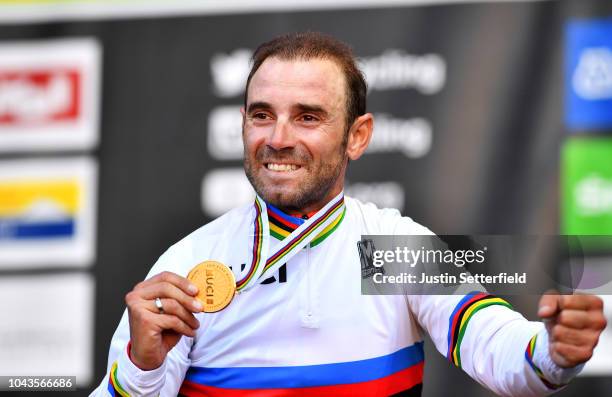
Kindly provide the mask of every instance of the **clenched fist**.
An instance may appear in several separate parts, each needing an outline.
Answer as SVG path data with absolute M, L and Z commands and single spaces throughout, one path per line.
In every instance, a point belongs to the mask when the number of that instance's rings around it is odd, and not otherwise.
M 143 370 L 151 370 L 160 367 L 167 354 L 178 342 L 182 335 L 193 337 L 199 324 L 193 313 L 202 312 L 202 304 L 193 297 L 198 293 L 198 288 L 185 278 L 170 272 L 163 272 L 136 285 L 133 290 L 126 295 L 125 299 L 128 309 L 131 343 L 130 357 L 135 365 Z M 155 303 L 156 298 L 160 298 L 162 310 Z
M 603 313 L 603 302 L 601 298 L 591 295 L 560 295 L 553 293 L 543 295 L 540 301 L 538 314 L 545 322 L 549 336 L 549 350 L 551 357 L 556 364 L 563 368 L 570 368 L 588 361 L 591 357 L 600 335 L 607 323 Z

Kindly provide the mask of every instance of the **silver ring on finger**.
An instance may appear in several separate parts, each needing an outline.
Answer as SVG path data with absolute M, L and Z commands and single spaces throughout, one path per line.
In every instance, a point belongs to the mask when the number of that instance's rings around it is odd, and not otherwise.
M 157 308 L 160 314 L 164 314 L 164 311 L 161 299 L 158 296 L 154 301 Z

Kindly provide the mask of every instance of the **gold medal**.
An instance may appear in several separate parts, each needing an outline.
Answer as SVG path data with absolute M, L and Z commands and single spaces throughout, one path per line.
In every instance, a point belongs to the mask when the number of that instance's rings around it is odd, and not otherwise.
M 222 263 L 211 260 L 207 260 L 195 266 L 189 273 L 186 278 L 198 287 L 199 291 L 196 297 L 203 305 L 203 312 L 217 312 L 225 308 L 233 299 L 236 289 L 236 284 L 234 275 L 230 269 Z

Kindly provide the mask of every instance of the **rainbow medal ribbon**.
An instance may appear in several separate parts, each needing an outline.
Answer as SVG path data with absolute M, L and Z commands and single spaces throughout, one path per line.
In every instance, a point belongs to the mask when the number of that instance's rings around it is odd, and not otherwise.
M 236 292 L 243 292 L 253 287 L 274 274 L 278 269 L 306 246 L 324 230 L 342 216 L 345 210 L 344 196 L 342 191 L 312 217 L 302 224 L 284 239 L 276 244 L 274 248 L 270 249 L 270 235 L 266 203 L 257 195 L 254 202 L 255 211 L 255 217 L 253 229 L 253 237 L 252 260 L 250 266 L 236 284 Z

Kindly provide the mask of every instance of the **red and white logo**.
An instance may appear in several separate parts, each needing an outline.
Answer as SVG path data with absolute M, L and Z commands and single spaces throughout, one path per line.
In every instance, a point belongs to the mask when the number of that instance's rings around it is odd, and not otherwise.
M 82 78 L 80 71 L 75 69 L 64 69 L 4 71 L 0 69 L 0 126 L 12 125 L 25 128 L 34 124 L 47 124 L 65 121 L 76 121 L 80 116 L 80 99 L 81 89 L 80 82 Z
M 90 39 L 67 39 L 30 42 L 0 43 L 0 151 L 5 152 L 49 150 L 85 150 L 93 148 L 98 142 L 99 89 L 100 71 L 100 49 L 97 41 Z

